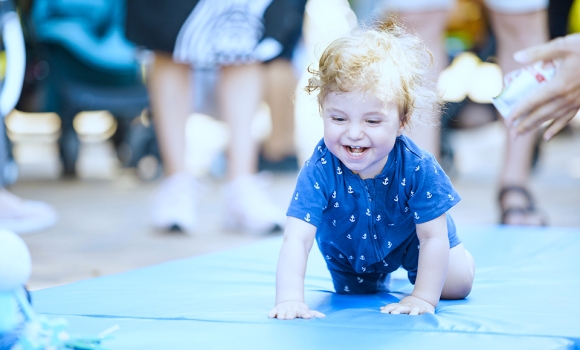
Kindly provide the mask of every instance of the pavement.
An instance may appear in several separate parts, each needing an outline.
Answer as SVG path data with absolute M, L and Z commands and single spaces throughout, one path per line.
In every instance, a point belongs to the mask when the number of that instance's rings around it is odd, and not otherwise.
M 200 212 L 204 220 L 198 233 L 191 235 L 172 232 L 160 232 L 153 229 L 149 219 L 150 198 L 159 184 L 159 180 L 147 182 L 139 180 L 132 169 L 119 169 L 110 180 L 73 179 L 21 179 L 9 189 L 23 198 L 45 201 L 55 206 L 61 216 L 58 224 L 48 230 L 22 235 L 30 250 L 33 266 L 28 286 L 31 291 L 148 266 L 171 260 L 185 258 L 232 248 L 252 243 L 270 236 L 255 236 L 224 229 L 221 224 L 224 216 L 221 192 L 223 179 L 207 178 Z M 502 157 L 504 129 L 497 121 L 477 128 L 452 131 L 452 138 L 456 168 L 451 177 L 457 190 L 464 199 L 451 211 L 459 227 L 467 230 L 470 225 L 492 225 L 498 223 L 499 214 L 496 204 L 497 189 L 496 180 Z M 540 208 L 547 214 L 550 225 L 576 227 L 580 230 L 580 129 L 575 129 L 543 145 L 539 163 L 534 173 L 531 187 Z M 271 175 L 270 193 L 280 205 L 286 206 L 292 195 L 296 173 Z

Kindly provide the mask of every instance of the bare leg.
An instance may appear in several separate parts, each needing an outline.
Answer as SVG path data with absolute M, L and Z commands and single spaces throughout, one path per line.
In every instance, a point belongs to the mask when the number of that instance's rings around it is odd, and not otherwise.
M 218 97 L 220 106 L 224 120 L 228 123 L 231 133 L 230 143 L 228 149 L 228 178 L 232 180 L 239 176 L 255 174 L 257 170 L 257 145 L 251 134 L 251 124 L 261 101 L 264 81 L 262 64 L 255 64 L 223 67 L 221 79 L 219 86 Z
M 162 52 L 156 52 L 156 57 L 152 67 L 148 86 L 152 109 L 154 116 L 159 145 L 166 175 L 170 175 L 185 171 L 185 125 L 187 118 L 193 110 L 192 103 L 193 98 L 190 84 L 191 70 L 190 65 L 176 64 L 170 55 Z
M 460 244 L 450 249 L 448 271 L 442 292 L 441 299 L 463 299 L 470 293 L 474 279 L 475 269 L 474 259 L 468 251 L 464 249 L 463 244 Z
M 506 14 L 490 11 L 491 19 L 498 45 L 498 59 L 504 74 L 519 68 L 521 66 L 513 60 L 513 53 L 519 50 L 548 41 L 547 13 L 543 11 L 521 14 Z M 499 179 L 500 187 L 515 185 L 527 188 L 529 183 L 534 145 L 537 136 L 534 132 L 514 139 L 507 137 L 505 158 Z M 527 204 L 527 199 L 517 192 L 506 193 L 502 204 L 504 208 L 517 207 L 525 208 Z M 541 218 L 537 215 L 529 215 L 522 218 L 516 218 L 506 223 L 519 224 L 541 224 Z
M 443 43 L 443 36 L 447 23 L 449 12 L 441 10 L 440 11 L 418 12 L 409 12 L 399 14 L 402 23 L 411 30 L 416 32 L 433 54 L 435 59 L 434 72 L 437 76 L 448 64 L 448 60 Z M 421 147 L 426 150 L 432 153 L 438 158 L 440 157 L 440 120 L 440 116 L 436 116 L 432 126 L 416 126 L 410 131 L 406 131 L 407 135 Z
M 199 223 L 196 206 L 197 186 L 195 179 L 190 175 L 186 173 L 185 160 L 185 148 L 186 142 L 185 129 L 186 121 L 193 109 L 193 98 L 190 80 L 191 76 L 191 69 L 189 65 L 178 64 L 174 62 L 169 54 L 158 52 L 152 67 L 148 88 L 154 117 L 154 123 L 158 139 L 166 177 L 161 184 L 153 202 L 151 217 L 153 225 L 159 229 L 166 230 L 178 229 L 187 233 L 193 233 L 198 229 Z
M 288 156 L 295 154 L 294 133 L 294 109 L 293 96 L 297 83 L 297 79 L 294 73 L 292 63 L 285 59 L 277 59 L 265 65 L 266 73 L 266 80 L 265 99 L 270 108 L 272 121 L 272 131 L 269 137 L 265 141 L 263 145 L 263 154 L 268 160 L 275 161 L 281 160 Z

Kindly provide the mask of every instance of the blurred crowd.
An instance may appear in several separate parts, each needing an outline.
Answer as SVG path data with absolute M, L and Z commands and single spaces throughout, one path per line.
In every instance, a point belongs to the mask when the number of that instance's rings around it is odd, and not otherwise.
M 541 150 L 542 136 L 539 125 L 556 117 L 547 139 L 564 128 L 580 108 L 578 65 L 580 20 L 580 0 L 528 0 L 524 1 L 442 0 L 403 1 L 341 0 L 164 0 L 98 0 L 0 0 L 2 34 L 0 114 L 5 120 L 0 130 L 0 227 L 22 233 L 46 229 L 58 222 L 58 214 L 50 204 L 14 196 L 8 187 L 17 180 L 23 149 L 16 149 L 26 133 L 43 132 L 56 140 L 59 165 L 53 172 L 58 176 L 78 177 L 82 170 L 79 157 L 82 142 L 112 141 L 114 155 L 123 168 L 136 168 L 144 181 L 162 177 L 151 209 L 151 224 L 160 230 L 176 230 L 192 235 L 199 227 L 198 207 L 203 203 L 200 177 L 209 176 L 224 182 L 222 194 L 228 215 L 223 225 L 246 232 L 261 234 L 280 230 L 285 224 L 285 209 L 277 206 L 268 193 L 261 171 L 296 173 L 322 135 L 314 124 L 310 135 L 301 135 L 298 106 L 307 106 L 315 116 L 318 112 L 302 91 L 309 63 L 316 62 L 317 46 L 347 32 L 358 24 L 368 24 L 395 13 L 403 24 L 419 34 L 433 54 L 436 63 L 432 72 L 441 76 L 440 87 L 447 105 L 439 125 L 415 129 L 408 134 L 422 147 L 435 155 L 448 173 L 453 173 L 453 151 L 446 129 L 478 125 L 501 118 L 493 109 L 490 99 L 501 92 L 501 76 L 541 59 L 558 61 L 555 85 L 516 109 L 509 119 L 514 130 L 507 139 L 503 166 L 498 176 L 498 204 L 501 225 L 545 225 L 549 220 L 538 210 L 529 186 L 531 173 Z M 225 170 L 219 171 L 213 166 L 201 169 L 188 159 L 188 121 L 202 114 L 221 124 L 226 141 L 216 154 L 211 146 L 206 153 L 224 160 Z M 468 52 L 480 63 L 498 63 L 499 81 L 486 96 L 465 92 L 450 96 L 458 81 L 444 82 L 444 78 Z M 255 119 L 267 107 L 270 124 L 267 133 L 256 136 Z M 478 103 L 488 108 L 487 119 L 465 113 L 467 105 Z M 521 51 L 565 36 L 538 50 Z M 217 136 L 202 143 L 222 144 Z M 109 165 L 99 164 L 101 172 Z

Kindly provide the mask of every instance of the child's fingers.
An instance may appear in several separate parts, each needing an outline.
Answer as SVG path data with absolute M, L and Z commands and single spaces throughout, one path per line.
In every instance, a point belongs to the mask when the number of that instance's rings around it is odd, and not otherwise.
M 381 308 L 381 312 L 383 313 L 398 314 L 405 314 L 409 313 L 411 309 L 409 306 L 400 304 L 398 303 L 393 303 L 395 304 L 390 304 Z
M 313 317 L 322 318 L 326 317 L 326 315 L 322 313 L 315 310 L 311 310 L 309 311 L 312 316 Z
M 276 318 L 276 317 L 278 314 L 278 310 L 275 308 L 274 308 L 268 313 L 268 317 L 271 318 Z

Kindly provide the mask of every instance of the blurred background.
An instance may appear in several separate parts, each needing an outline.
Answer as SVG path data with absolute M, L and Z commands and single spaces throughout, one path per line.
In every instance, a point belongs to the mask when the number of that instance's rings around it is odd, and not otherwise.
M 222 197 L 214 195 L 222 190 L 227 159 L 224 154 L 228 139 L 228 128 L 219 116 L 215 88 L 220 71 L 216 68 L 197 69 L 193 75 L 195 113 L 190 116 L 185 132 L 187 139 L 187 169 L 203 181 L 202 231 L 194 235 L 155 231 L 149 223 L 148 204 L 164 173 L 153 125 L 146 86 L 151 54 L 136 47 L 124 37 L 124 2 L 119 0 L 20 0 L 14 2 L 21 21 L 26 46 L 26 68 L 22 93 L 15 110 L 5 118 L 8 161 L 0 173 L 8 189 L 18 196 L 50 203 L 56 209 L 59 219 L 54 226 L 22 236 L 32 252 L 33 270 L 29 286 L 33 290 L 233 247 L 269 237 L 250 235 L 222 228 Z M 452 211 L 458 225 L 496 225 L 498 221 L 496 177 L 501 164 L 505 130 L 491 103 L 491 98 L 500 93 L 504 74 L 496 63 L 494 34 L 489 27 L 486 12 L 479 0 L 458 0 L 447 26 L 445 44 L 451 64 L 440 75 L 439 86 L 448 104 L 442 120 L 442 151 L 441 162 L 464 200 Z M 301 91 L 308 76 L 306 70 L 327 42 L 374 16 L 374 0 L 309 0 L 306 6 L 303 33 L 292 62 L 298 84 L 295 99 L 295 150 L 299 165 L 308 158 L 323 133 L 315 99 Z M 532 184 L 540 209 L 546 213 L 550 225 L 580 227 L 580 117 L 576 119 L 551 142 L 539 144 L 536 154 Z M 580 31 L 580 1 L 550 1 L 550 30 L 552 37 Z M 292 192 L 297 172 L 296 168 L 284 171 L 265 171 L 275 202 L 286 207 Z M 269 105 L 263 103 L 252 124 L 252 137 L 259 141 L 267 139 L 272 127 Z M 3 78 L 6 68 L 4 50 L 0 55 L 0 71 Z

